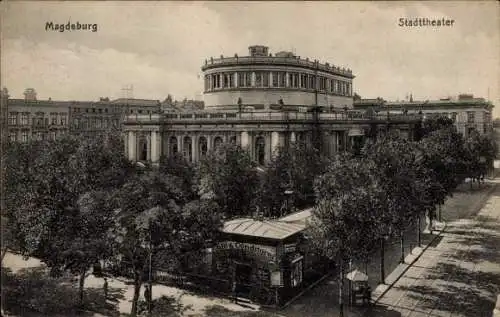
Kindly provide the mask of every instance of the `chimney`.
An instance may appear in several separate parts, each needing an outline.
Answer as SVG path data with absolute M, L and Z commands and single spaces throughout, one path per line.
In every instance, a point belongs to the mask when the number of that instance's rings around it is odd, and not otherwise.
M 28 101 L 36 101 L 37 99 L 37 94 L 34 88 L 27 88 L 24 92 L 25 100 Z

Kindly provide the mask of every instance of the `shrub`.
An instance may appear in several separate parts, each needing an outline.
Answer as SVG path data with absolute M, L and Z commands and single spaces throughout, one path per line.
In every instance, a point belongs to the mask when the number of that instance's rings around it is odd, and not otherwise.
M 63 279 L 48 277 L 45 268 L 35 268 L 37 269 L 23 270 L 14 275 L 8 271 L 2 271 L 2 275 L 4 307 L 5 310 L 13 313 L 22 315 L 33 312 L 49 315 L 61 314 L 68 315 L 76 313 L 77 309 L 76 305 L 78 302 L 78 292 L 72 286 L 64 283 Z
M 191 309 L 191 306 L 185 306 L 177 299 L 171 296 L 163 296 L 153 300 L 152 303 L 152 315 L 159 317 L 182 317 L 185 312 Z M 148 316 L 148 306 L 146 301 L 138 301 L 138 316 Z

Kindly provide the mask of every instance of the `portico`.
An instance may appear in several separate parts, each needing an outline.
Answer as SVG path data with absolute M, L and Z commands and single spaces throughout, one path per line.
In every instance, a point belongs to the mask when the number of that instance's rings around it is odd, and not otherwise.
M 255 112 L 241 113 L 236 117 L 236 113 L 208 112 L 190 114 L 189 118 L 186 114 L 178 115 L 168 114 L 168 118 L 161 114 L 128 116 L 124 124 L 128 159 L 134 161 L 149 161 L 156 165 L 159 161 L 161 156 L 171 156 L 178 153 L 183 155 L 187 161 L 194 163 L 223 144 L 231 143 L 236 144 L 247 150 L 254 161 L 260 165 L 264 165 L 269 162 L 278 149 L 294 142 L 300 141 L 313 144 L 314 138 L 320 138 L 319 145 L 321 151 L 326 155 L 330 156 L 358 145 L 367 136 L 374 127 L 382 133 L 388 129 L 397 130 L 407 138 L 411 138 L 413 126 L 419 120 L 418 116 L 396 116 L 389 118 L 390 126 L 386 115 L 380 117 L 346 113 L 319 113 L 316 119 L 310 113 L 288 112 Z M 319 130 L 319 135 L 314 135 L 313 130 Z

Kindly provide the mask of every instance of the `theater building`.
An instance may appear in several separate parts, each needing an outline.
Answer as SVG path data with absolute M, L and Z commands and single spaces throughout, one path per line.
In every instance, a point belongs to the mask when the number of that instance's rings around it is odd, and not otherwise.
M 206 60 L 201 69 L 204 73 L 204 102 L 207 110 L 237 110 L 237 100 L 241 99 L 243 106 L 257 110 L 268 109 L 297 110 L 306 107 L 322 106 L 326 107 L 333 106 L 340 108 L 345 107 L 352 108 L 352 82 L 354 77 L 351 70 L 294 55 L 290 52 L 279 52 L 273 55 L 266 46 L 257 45 L 249 47 L 249 56 L 241 56 L 213 58 Z M 280 100 L 282 100 L 284 107 L 280 107 Z
M 297 56 L 289 52 L 270 53 L 268 47 L 256 45 L 249 47 L 249 55 L 207 59 L 201 68 L 204 74 L 204 95 L 205 109 L 200 111 L 129 115 L 125 118 L 124 127 L 127 155 L 131 161 L 148 161 L 158 164 L 160 157 L 181 153 L 189 162 L 196 162 L 222 143 L 235 143 L 248 150 L 251 156 L 258 164 L 265 165 L 279 147 L 286 147 L 289 143 L 302 140 L 314 144 L 328 156 L 361 144 L 364 137 L 371 131 L 397 130 L 407 137 L 412 138 L 414 125 L 419 121 L 418 116 L 394 115 L 366 116 L 361 112 L 353 110 L 353 72 L 348 69 Z

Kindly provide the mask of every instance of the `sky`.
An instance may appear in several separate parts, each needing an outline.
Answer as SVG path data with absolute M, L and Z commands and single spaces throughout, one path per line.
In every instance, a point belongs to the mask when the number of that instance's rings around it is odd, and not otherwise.
M 202 99 L 203 86 L 201 68 L 206 58 L 248 54 L 248 46 L 257 44 L 269 46 L 271 52 L 292 51 L 297 55 L 351 69 L 355 75 L 353 90 L 365 98 L 381 97 L 387 100 L 403 100 L 410 92 L 415 100 L 435 99 L 467 93 L 490 99 L 495 105 L 494 116 L 500 118 L 500 5 L 497 1 L 423 2 L 155 2 L 150 1 L 96 2 L 40 2 L 2 1 L 0 5 L 1 23 L 1 85 L 7 87 L 12 98 L 22 98 L 25 87 L 35 88 L 39 99 L 68 100 L 96 100 L 100 97 L 120 98 L 127 95 L 139 98 L 164 100 L 169 93 L 177 99 Z M 446 27 L 400 27 L 399 18 L 454 19 L 453 25 Z M 65 24 L 69 23 L 97 24 L 97 32 L 87 30 L 64 32 L 46 30 L 46 23 Z M 132 86 L 133 92 L 127 92 L 123 88 Z

